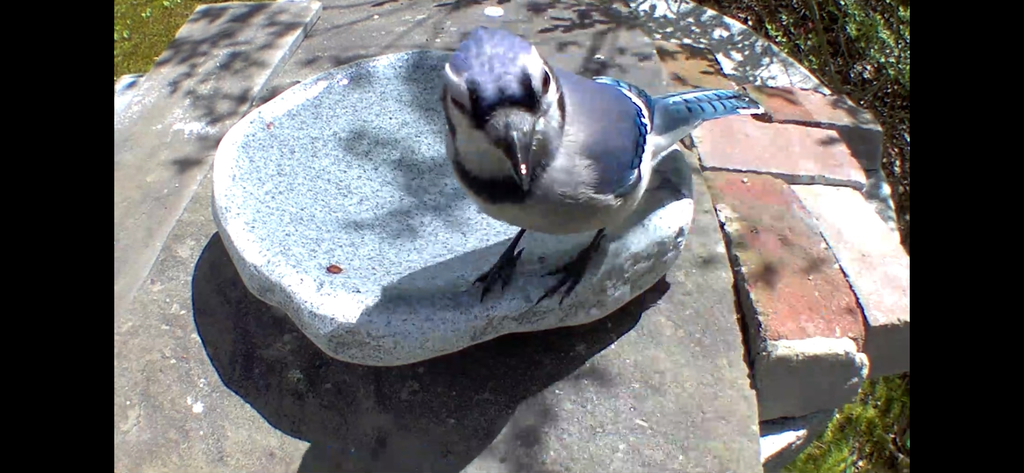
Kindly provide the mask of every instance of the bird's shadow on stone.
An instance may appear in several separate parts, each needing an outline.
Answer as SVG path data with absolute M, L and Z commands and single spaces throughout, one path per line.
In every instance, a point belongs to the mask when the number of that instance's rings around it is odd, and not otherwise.
M 298 471 L 383 472 L 416 471 L 459 472 L 485 450 L 508 422 L 519 404 L 551 385 L 579 371 L 586 362 L 632 329 L 646 309 L 655 304 L 669 288 L 664 279 L 608 316 L 586 325 L 507 335 L 441 357 L 398 367 L 375 367 L 351 364 L 329 357 L 307 338 L 285 314 L 249 293 L 217 233 L 208 242 L 196 264 L 192 284 L 194 321 L 209 359 L 225 385 L 253 407 L 268 423 L 286 434 L 310 442 Z

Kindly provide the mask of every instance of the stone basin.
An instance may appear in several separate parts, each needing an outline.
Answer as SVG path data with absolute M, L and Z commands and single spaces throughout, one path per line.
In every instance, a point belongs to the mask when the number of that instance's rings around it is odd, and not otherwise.
M 446 354 L 508 333 L 534 331 L 587 323 L 604 317 L 653 285 L 677 260 L 693 215 L 693 200 L 680 151 L 670 150 L 639 210 L 619 228 L 613 228 L 576 291 L 559 306 L 557 296 L 533 305 L 555 278 L 544 275 L 585 247 L 592 233 L 556 237 L 528 231 L 521 244 L 525 249 L 512 283 L 480 300 L 480 288 L 472 282 L 495 261 L 518 229 L 480 213 L 456 182 L 445 154 L 444 119 L 440 103 L 441 71 L 450 53 L 438 51 L 409 51 L 355 62 L 309 78 L 256 109 L 233 126 L 218 146 L 213 173 L 213 216 L 229 254 L 248 289 L 260 299 L 283 310 L 318 347 L 334 358 L 363 365 L 392 366 L 407 364 Z

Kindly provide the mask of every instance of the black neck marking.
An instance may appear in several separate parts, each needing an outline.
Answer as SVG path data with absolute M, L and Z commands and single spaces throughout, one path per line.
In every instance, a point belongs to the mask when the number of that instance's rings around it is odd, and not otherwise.
M 445 117 L 447 129 L 453 143 L 455 143 L 456 137 L 456 129 L 454 124 L 449 114 L 448 95 L 447 88 L 443 88 L 441 96 L 443 113 Z
M 560 137 L 563 131 L 564 133 L 566 110 L 566 106 L 565 95 L 564 90 L 561 89 L 561 84 L 559 84 L 559 95 L 557 101 L 558 112 L 560 118 L 559 127 Z
M 486 178 L 475 175 L 462 163 L 458 150 L 455 149 L 456 156 L 453 162 L 454 171 L 469 191 L 486 202 L 492 204 L 522 204 L 531 196 L 531 191 L 524 191 L 512 176 L 506 176 L 498 178 Z M 536 183 L 546 170 L 547 164 L 542 162 L 535 165 L 530 176 L 531 182 Z

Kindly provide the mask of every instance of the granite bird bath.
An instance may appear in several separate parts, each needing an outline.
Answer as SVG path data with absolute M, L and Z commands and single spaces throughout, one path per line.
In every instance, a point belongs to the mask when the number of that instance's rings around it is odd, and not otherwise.
M 247 288 L 262 300 L 285 311 L 312 341 L 334 358 L 358 364 L 384 366 L 408 364 L 452 352 L 508 333 L 540 330 L 587 323 L 603 317 L 653 285 L 677 259 L 693 214 L 688 172 L 679 150 L 670 151 L 657 170 L 657 189 L 650 192 L 630 221 L 612 230 L 578 287 L 559 307 L 558 296 L 533 305 L 555 279 L 543 274 L 573 257 L 592 238 L 592 233 L 558 237 L 528 232 L 521 244 L 525 249 L 512 283 L 480 300 L 480 288 L 472 282 L 494 262 L 518 229 L 490 218 L 478 211 L 456 182 L 445 154 L 444 118 L 440 102 L 441 73 L 449 52 L 415 51 L 359 61 L 326 72 L 298 84 L 247 115 L 230 129 L 218 147 L 213 172 L 213 215 L 225 245 Z

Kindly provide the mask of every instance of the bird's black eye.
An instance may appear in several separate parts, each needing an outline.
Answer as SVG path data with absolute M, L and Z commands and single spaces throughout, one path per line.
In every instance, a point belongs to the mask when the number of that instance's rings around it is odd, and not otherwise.
M 542 94 L 546 95 L 548 93 L 551 83 L 551 77 L 549 71 L 545 68 L 544 73 L 542 80 Z

